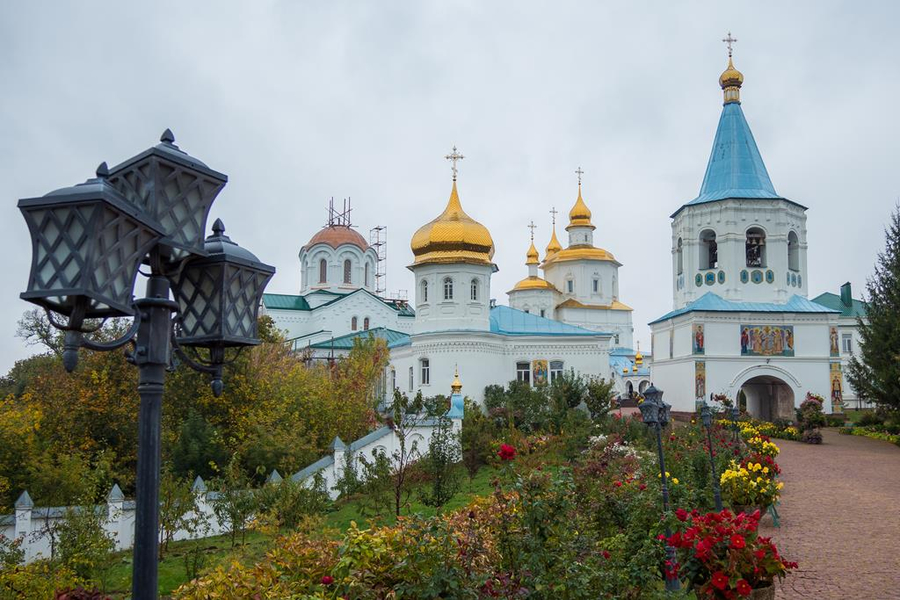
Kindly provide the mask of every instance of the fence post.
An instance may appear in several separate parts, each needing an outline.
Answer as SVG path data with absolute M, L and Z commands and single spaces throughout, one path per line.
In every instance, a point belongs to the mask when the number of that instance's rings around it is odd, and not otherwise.
M 268 477 L 265 484 L 277 484 L 282 483 L 283 479 L 277 469 L 273 469 L 272 473 Z
M 336 484 L 342 479 L 346 463 L 346 455 L 348 448 L 344 442 L 337 435 L 332 442 L 334 483 Z
M 15 522 L 14 537 L 22 539 L 23 548 L 25 552 L 26 560 L 30 560 L 33 556 L 30 547 L 31 545 L 29 535 L 32 531 L 32 511 L 34 504 L 26 489 L 20 496 L 14 504 L 15 512 Z
M 124 494 L 116 482 L 107 497 L 107 505 L 108 509 L 107 526 L 114 538 L 117 550 L 121 550 L 131 546 L 133 541 L 131 536 L 127 536 L 128 532 L 124 531 Z
M 209 534 L 214 535 L 219 533 L 218 521 L 214 522 L 212 509 L 208 501 L 207 492 L 207 487 L 202 477 L 198 475 L 195 479 L 191 489 L 196 498 L 196 508 L 198 515 L 202 514 L 205 517 L 210 529 Z

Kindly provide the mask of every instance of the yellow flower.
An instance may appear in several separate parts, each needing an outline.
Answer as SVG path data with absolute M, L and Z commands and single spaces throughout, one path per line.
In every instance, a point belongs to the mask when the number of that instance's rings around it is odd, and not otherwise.
M 769 468 L 768 467 L 764 467 L 762 470 L 762 471 L 764 474 L 768 474 L 769 470 Z
M 679 480 L 676 478 L 672 478 L 672 483 L 676 485 L 679 484 Z

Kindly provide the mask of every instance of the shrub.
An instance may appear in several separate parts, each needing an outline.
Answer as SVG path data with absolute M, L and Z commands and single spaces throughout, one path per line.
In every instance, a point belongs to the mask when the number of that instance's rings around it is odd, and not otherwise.
M 804 430 L 801 437 L 801 441 L 805 443 L 812 444 L 822 444 L 822 436 L 821 431 L 817 428 Z
M 442 416 L 437 418 L 437 423 L 432 432 L 427 453 L 420 464 L 431 483 L 420 491 L 420 498 L 423 504 L 437 508 L 441 507 L 455 495 L 459 488 L 459 478 L 456 466 L 460 458 L 459 440 L 452 429 L 452 421 L 448 418 Z
M 277 528 L 286 528 L 293 529 L 307 517 L 325 512 L 331 504 L 330 499 L 325 489 L 325 484 L 321 473 L 316 473 L 313 478 L 312 486 L 289 479 L 267 484 L 255 492 L 257 508 L 257 521 L 268 524 Z
M 24 566 L 19 566 L 0 570 L 0 600 L 25 600 L 53 598 L 57 590 L 74 588 L 88 583 L 64 565 L 57 564 L 44 560 L 40 560 Z
M 587 382 L 585 402 L 587 406 L 591 419 L 597 422 L 603 421 L 611 409 L 613 400 L 615 393 L 613 381 L 595 377 L 590 377 Z
M 825 426 L 828 422 L 823 412 L 823 399 L 818 395 L 811 393 L 807 393 L 806 399 L 801 404 L 797 412 L 797 419 L 803 431 Z
M 460 439 L 462 451 L 462 460 L 470 479 L 474 478 L 481 466 L 489 463 L 491 451 L 491 443 L 496 433 L 496 429 L 491 421 L 484 413 L 479 406 L 470 400 L 466 399 Z
M 858 420 L 857 425 L 862 427 L 875 426 L 880 426 L 884 424 L 885 420 L 884 414 L 880 411 L 865 411 Z

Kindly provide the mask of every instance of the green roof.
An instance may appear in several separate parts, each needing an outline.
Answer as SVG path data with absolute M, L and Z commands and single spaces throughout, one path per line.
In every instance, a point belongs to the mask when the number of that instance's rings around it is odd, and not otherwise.
M 860 317 L 865 317 L 867 312 L 867 304 L 860 300 L 851 298 L 851 302 L 850 306 L 845 305 L 842 300 L 840 295 L 832 293 L 826 292 L 813 299 L 815 303 L 841 312 L 841 317 L 855 318 Z
M 303 296 L 281 294 L 263 293 L 263 303 L 266 308 L 271 309 L 300 310 L 306 311 L 310 310 L 310 306 Z
M 333 348 L 336 350 L 349 350 L 353 348 L 354 340 L 358 338 L 363 339 L 367 337 L 371 334 L 375 339 L 384 339 L 389 348 L 398 343 L 405 343 L 409 338 L 408 334 L 382 327 L 378 327 L 372 329 L 359 331 L 348 334 L 313 344 L 310 347 L 314 349 L 321 349 L 328 350 Z

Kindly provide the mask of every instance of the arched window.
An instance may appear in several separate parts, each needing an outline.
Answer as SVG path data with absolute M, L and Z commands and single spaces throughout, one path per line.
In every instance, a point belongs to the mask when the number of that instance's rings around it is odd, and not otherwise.
M 715 232 L 711 230 L 705 230 L 701 232 L 699 239 L 699 269 L 714 269 L 718 267 L 717 245 Z
M 368 330 L 369 329 L 370 323 L 369 317 L 365 317 L 363 321 L 363 328 L 364 330 Z
M 369 288 L 370 284 L 370 267 L 369 262 L 365 263 L 364 272 L 364 286 Z
M 746 266 L 761 268 L 766 266 L 765 237 L 765 232 L 760 228 L 754 227 L 747 230 L 745 246 L 746 260 Z
M 414 367 L 410 365 L 408 372 L 408 391 L 412 392 L 414 388 Z
M 681 238 L 678 238 L 676 248 L 676 274 L 679 275 L 683 274 L 683 256 L 682 252 L 683 248 L 683 243 Z
M 443 286 L 444 300 L 453 300 L 453 282 L 451 278 L 448 277 L 443 280 Z
M 356 316 L 353 316 L 351 320 L 351 330 L 355 332 L 358 328 L 358 320 Z
M 570 294 L 574 293 L 574 282 L 571 278 L 566 281 L 566 292 Z
M 327 262 L 324 258 L 319 261 L 319 283 L 327 283 Z
M 472 279 L 470 287 L 470 296 L 472 301 L 478 301 L 478 279 Z
M 595 294 L 600 294 L 601 292 L 600 277 L 595 275 L 592 280 L 592 292 Z
M 422 302 L 428 302 L 428 281 L 426 280 L 422 280 L 421 285 L 421 290 Z
M 800 271 L 799 256 L 799 240 L 796 232 L 791 231 L 788 236 L 788 268 L 793 271 Z
M 352 283 L 352 277 L 351 262 L 349 259 L 345 259 L 343 265 L 343 281 L 346 285 Z

